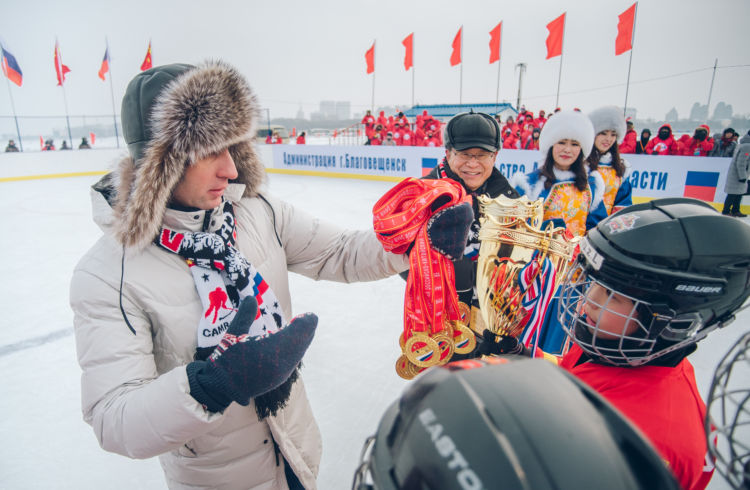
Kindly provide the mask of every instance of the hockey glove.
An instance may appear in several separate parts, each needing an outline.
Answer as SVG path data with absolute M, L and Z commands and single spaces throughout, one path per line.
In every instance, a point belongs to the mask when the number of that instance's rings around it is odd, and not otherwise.
M 502 335 L 498 335 L 486 329 L 483 334 L 483 341 L 478 346 L 478 350 L 481 355 L 511 355 L 530 356 L 530 353 L 517 338 L 510 336 Z
M 463 202 L 463 203 L 446 208 L 438 212 L 430 218 L 427 224 L 427 234 L 431 248 L 453 260 L 461 258 L 466 247 L 471 225 L 474 219 L 474 214 L 470 203 Z
M 287 380 L 301 360 L 313 338 L 318 320 L 316 315 L 309 313 L 297 317 L 280 330 L 265 337 L 253 337 L 248 335 L 249 329 L 255 318 L 258 306 L 255 297 L 249 296 L 242 300 L 238 311 L 221 341 L 207 360 L 191 362 L 186 366 L 191 396 L 211 412 L 221 412 L 233 401 L 245 406 L 249 404 L 250 399 L 275 389 Z

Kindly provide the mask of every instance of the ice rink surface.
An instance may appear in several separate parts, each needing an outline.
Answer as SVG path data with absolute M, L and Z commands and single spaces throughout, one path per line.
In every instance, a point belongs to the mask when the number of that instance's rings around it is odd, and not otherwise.
M 157 458 L 139 462 L 100 450 L 91 428 L 81 420 L 79 371 L 67 292 L 73 267 L 101 232 L 91 219 L 89 188 L 99 177 L 89 176 L 0 182 L 0 207 L 3 211 L 0 250 L 4 280 L 0 284 L 2 315 L 0 319 L 0 368 L 3 392 L 0 428 L 4 441 L 0 448 L 0 487 L 11 489 L 134 489 L 166 488 Z M 397 338 L 402 327 L 404 281 L 397 277 L 370 283 L 348 284 L 317 282 L 290 274 L 294 314 L 312 310 L 321 318 L 316 337 L 306 356 L 303 377 L 323 438 L 323 455 L 318 483 L 321 490 L 350 488 L 353 475 L 364 439 L 375 431 L 380 416 L 407 384 L 393 370 L 399 351 Z M 316 216 L 352 228 L 371 228 L 371 206 L 394 183 L 374 181 L 268 174 L 268 191 Z M 0 177 L 104 169 L 111 165 L 118 152 L 96 150 L 63 154 L 0 155 Z M 713 371 L 721 356 L 749 328 L 750 313 L 746 311 L 726 329 L 712 333 L 690 358 L 695 368 L 701 395 L 706 396 Z M 714 476 L 709 489 L 729 488 L 718 474 Z

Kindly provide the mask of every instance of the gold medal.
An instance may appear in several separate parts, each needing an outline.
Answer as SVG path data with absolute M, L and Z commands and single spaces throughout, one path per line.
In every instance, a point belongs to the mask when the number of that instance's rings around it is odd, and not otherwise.
M 472 352 L 476 346 L 476 337 L 474 333 L 471 329 L 458 322 L 455 326 L 453 335 L 454 351 L 459 354 L 466 354 Z
M 419 367 L 429 367 L 438 364 L 440 360 L 440 347 L 436 341 L 423 332 L 416 332 L 405 342 L 404 353 L 409 360 L 415 365 Z
M 454 352 L 454 342 L 451 333 L 444 331 L 437 333 L 432 335 L 432 339 L 436 341 L 438 344 L 440 354 L 439 357 L 439 365 L 445 364 L 449 361 L 452 356 Z
M 467 304 L 462 302 L 458 302 L 459 317 L 459 321 L 465 325 L 469 325 L 471 321 L 471 309 Z
M 398 375 L 404 379 L 409 380 L 413 379 L 416 374 L 413 368 L 416 368 L 408 359 L 405 355 L 400 355 L 395 364 L 396 371 Z

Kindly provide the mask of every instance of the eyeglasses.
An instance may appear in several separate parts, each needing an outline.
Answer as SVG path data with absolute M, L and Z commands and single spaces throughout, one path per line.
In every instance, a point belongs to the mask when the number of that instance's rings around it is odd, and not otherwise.
M 470 153 L 466 151 L 459 151 L 453 150 L 455 156 L 460 163 L 466 163 L 475 158 L 477 162 L 484 164 L 494 161 L 496 153 L 492 152 Z

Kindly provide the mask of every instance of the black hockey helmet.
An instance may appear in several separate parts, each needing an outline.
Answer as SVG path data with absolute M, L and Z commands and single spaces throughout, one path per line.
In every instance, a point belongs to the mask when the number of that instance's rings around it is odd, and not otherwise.
M 750 490 L 750 331 L 737 341 L 724 357 L 716 369 L 707 400 L 707 410 L 706 427 L 708 447 L 715 460 L 716 471 L 722 475 L 733 488 Z
M 366 441 L 360 466 L 355 475 L 353 488 L 357 490 L 510 488 L 515 489 L 675 489 L 679 487 L 661 458 L 640 433 L 599 395 L 573 376 L 546 360 L 522 358 L 488 358 L 459 361 L 425 371 L 384 414 L 375 435 Z
M 563 327 L 571 338 L 591 357 L 610 364 L 638 366 L 678 350 L 684 355 L 691 353 L 694 345 L 712 330 L 733 320 L 733 313 L 743 304 L 750 293 L 750 227 L 739 220 L 721 215 L 703 201 L 686 198 L 668 198 L 630 206 L 600 222 L 582 241 L 577 266 L 572 268 L 561 288 L 560 315 Z M 602 324 L 600 310 L 621 317 L 620 325 Z M 624 297 L 633 305 L 628 312 L 613 306 Z M 592 299 L 593 292 L 603 290 L 609 295 L 603 300 Z

